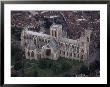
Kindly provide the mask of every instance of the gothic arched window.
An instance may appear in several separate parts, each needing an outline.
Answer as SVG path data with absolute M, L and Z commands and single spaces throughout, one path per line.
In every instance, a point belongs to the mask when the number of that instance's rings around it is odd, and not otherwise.
M 74 45 L 72 45 L 73 50 L 74 49 Z
M 25 41 L 24 46 L 26 46 L 26 42 Z
M 30 52 L 28 50 L 28 56 L 30 56 Z
M 57 37 L 57 32 L 55 30 L 55 37 Z
M 52 31 L 52 37 L 53 35 L 53 29 Z
M 76 57 L 76 54 L 74 52 L 74 57 Z
M 48 44 L 50 41 L 51 40 L 48 40 Z
M 72 53 L 70 53 L 70 57 L 72 57 Z
M 87 36 L 87 42 L 89 42 L 89 38 Z
M 36 46 L 36 39 L 34 39 L 34 43 Z
M 66 46 L 67 47 L 68 47 L 67 43 Z
M 32 50 L 31 55 L 31 57 L 34 57 L 34 52 Z
M 65 55 L 65 51 L 63 51 L 63 55 Z
M 81 55 L 81 59 L 83 59 L 83 55 Z
M 79 53 L 79 47 L 77 47 L 77 53 Z
M 76 50 L 76 46 L 74 46 L 74 53 Z
M 84 53 L 84 49 L 82 49 L 81 52 Z
M 49 56 L 51 55 L 51 49 L 46 49 L 46 55 Z
M 79 59 L 79 54 L 77 56 Z

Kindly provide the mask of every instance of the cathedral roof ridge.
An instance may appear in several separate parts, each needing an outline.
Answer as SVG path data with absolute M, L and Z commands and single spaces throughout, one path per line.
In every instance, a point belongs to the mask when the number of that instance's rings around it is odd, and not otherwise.
M 53 23 L 51 26 L 51 27 L 55 27 L 56 28 L 61 26 L 63 25 L 59 24 Z
M 29 30 L 27 31 L 26 32 L 26 33 L 39 36 L 43 36 L 50 37 L 50 35 L 42 33 L 36 32 L 34 32 Z
M 77 39 L 75 40 L 67 38 L 61 38 L 61 41 L 68 43 L 77 43 L 78 42 Z

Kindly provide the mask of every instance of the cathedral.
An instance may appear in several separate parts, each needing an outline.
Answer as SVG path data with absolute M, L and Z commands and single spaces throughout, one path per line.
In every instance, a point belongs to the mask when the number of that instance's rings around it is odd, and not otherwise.
M 91 30 L 85 30 L 85 31 L 81 36 L 81 37 L 75 40 L 71 39 L 70 39 L 65 35 L 67 34 L 63 35 L 63 31 L 62 26 L 61 24 L 52 24 L 50 27 L 50 34 L 48 35 L 49 34 L 45 34 L 42 32 L 37 32 L 30 30 L 27 28 L 22 31 L 21 36 L 21 44 L 22 48 L 26 51 L 25 52 L 26 59 L 30 59 L 30 60 L 34 59 L 37 60 L 42 58 L 46 58 L 54 60 L 58 60 L 56 59 L 61 58 L 63 57 L 63 58 L 79 60 L 79 61 L 81 60 L 83 61 L 88 59 L 89 54 L 89 50 L 90 40 Z

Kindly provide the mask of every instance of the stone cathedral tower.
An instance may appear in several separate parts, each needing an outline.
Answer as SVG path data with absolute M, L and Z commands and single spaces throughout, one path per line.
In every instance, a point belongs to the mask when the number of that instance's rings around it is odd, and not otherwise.
M 90 30 L 85 30 L 84 34 L 83 32 L 82 35 L 80 38 L 80 55 L 81 59 L 86 58 L 87 60 L 89 56 L 89 52 L 90 40 L 91 32 L 93 31 Z
M 54 24 L 50 27 L 50 35 L 55 38 L 57 38 L 57 39 L 62 37 L 62 25 L 60 25 L 56 24 L 58 25 Z

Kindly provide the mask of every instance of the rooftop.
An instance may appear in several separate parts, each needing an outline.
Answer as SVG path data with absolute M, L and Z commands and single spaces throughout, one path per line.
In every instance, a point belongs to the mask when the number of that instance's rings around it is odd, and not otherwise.
M 26 33 L 32 35 L 44 37 L 50 38 L 50 35 L 44 34 L 41 32 L 36 32 L 27 30 Z

